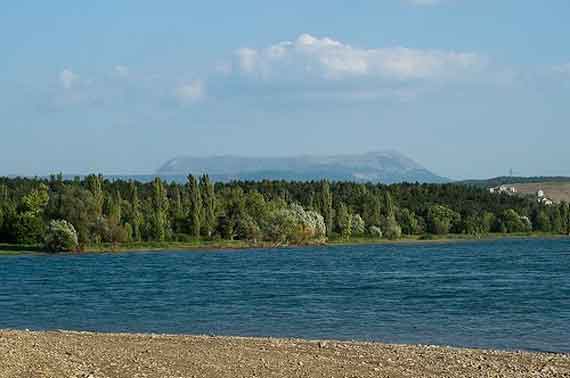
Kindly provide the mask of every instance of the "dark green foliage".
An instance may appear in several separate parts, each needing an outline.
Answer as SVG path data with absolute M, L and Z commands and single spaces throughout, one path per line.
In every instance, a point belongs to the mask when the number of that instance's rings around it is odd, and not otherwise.
M 13 227 L 13 233 L 16 243 L 26 245 L 38 244 L 42 242 L 45 229 L 45 226 L 41 218 L 36 216 L 31 213 L 23 213 L 16 216 L 16 221 Z
M 520 215 L 513 209 L 508 209 L 499 214 L 498 221 L 500 225 L 500 231 L 508 233 L 513 233 L 528 232 L 532 230 L 532 226 L 529 220 L 525 217 Z
M 336 230 L 339 235 L 344 239 L 350 239 L 352 232 L 352 216 L 349 212 L 348 209 L 344 203 L 340 203 L 336 211 Z
M 65 220 L 75 228 L 80 245 L 142 241 L 196 240 L 200 238 L 273 242 L 277 244 L 310 242 L 323 239 L 323 234 L 348 238 L 368 234 L 394 239 L 404 235 L 445 234 L 450 233 L 480 235 L 492 232 L 518 233 L 532 230 L 564 234 L 570 232 L 570 207 L 566 204 L 544 206 L 529 198 L 490 193 L 486 190 L 472 186 L 449 184 L 409 184 L 383 185 L 320 181 L 316 182 L 252 181 L 213 184 L 207 176 L 197 178 L 190 176 L 187 185 L 164 182 L 158 178 L 149 183 L 116 180 L 110 181 L 98 175 L 67 181 L 60 175 L 47 179 L 0 178 L 0 242 L 30 244 L 41 244 L 51 220 Z
M 330 185 L 328 181 L 322 181 L 320 185 L 320 198 L 319 205 L 320 213 L 324 218 L 327 231 L 327 235 L 331 236 L 333 228 L 333 197 L 331 192 Z
M 203 234 L 208 237 L 211 237 L 215 229 L 216 225 L 216 198 L 214 186 L 207 175 L 203 175 L 200 180 L 200 191 L 202 196 L 203 214 L 202 226 Z
M 445 206 L 441 205 L 434 205 L 429 208 L 427 218 L 428 229 L 430 233 L 437 235 L 444 235 L 450 233 L 453 228 L 458 225 L 461 218 L 460 214 Z
M 188 233 L 196 238 L 200 236 L 203 214 L 204 211 L 202 205 L 202 196 L 200 192 L 200 188 L 197 180 L 194 176 L 190 175 L 188 178 L 187 186 L 189 203 L 188 210 L 187 218 L 188 226 Z
M 401 227 L 403 234 L 408 235 L 414 235 L 421 234 L 423 231 L 422 225 L 417 217 L 414 212 L 413 212 L 408 209 L 401 209 L 398 214 L 397 220 Z

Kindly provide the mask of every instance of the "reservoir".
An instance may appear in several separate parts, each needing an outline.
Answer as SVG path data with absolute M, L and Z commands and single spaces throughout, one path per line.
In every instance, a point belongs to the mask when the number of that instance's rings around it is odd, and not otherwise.
M 430 344 L 499 349 L 557 352 L 570 352 L 570 240 L 514 239 L 474 242 L 342 246 L 232 251 L 181 251 L 46 255 L 30 254 L 0 256 L 0 328 L 44 330 L 62 329 L 107 332 L 125 332 L 290 337 L 312 339 L 358 340 L 408 344 Z

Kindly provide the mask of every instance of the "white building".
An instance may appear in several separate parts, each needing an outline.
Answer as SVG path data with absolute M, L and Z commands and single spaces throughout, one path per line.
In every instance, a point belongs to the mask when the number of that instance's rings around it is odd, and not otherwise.
M 500 193 L 515 194 L 518 192 L 517 191 L 516 187 L 512 186 L 504 185 L 500 185 L 502 186 L 491 188 L 489 189 L 490 193 Z
M 547 206 L 551 206 L 555 203 L 552 200 L 547 197 L 546 196 L 544 191 L 542 190 L 538 190 L 537 195 L 537 199 L 538 203 Z

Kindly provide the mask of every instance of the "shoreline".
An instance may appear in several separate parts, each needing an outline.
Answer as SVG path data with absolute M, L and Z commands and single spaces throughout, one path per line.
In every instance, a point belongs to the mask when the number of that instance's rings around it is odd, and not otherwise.
M 191 252 L 244 251 L 262 249 L 278 249 L 345 246 L 404 245 L 438 244 L 478 242 L 508 240 L 540 239 L 549 240 L 570 240 L 570 236 L 566 235 L 539 233 L 524 233 L 520 234 L 490 234 L 478 236 L 453 234 L 438 236 L 428 236 L 424 235 L 405 237 L 397 240 L 366 238 L 354 238 L 347 240 L 335 239 L 330 241 L 313 243 L 277 245 L 264 242 L 258 243 L 236 240 L 186 242 L 139 242 L 120 244 L 111 244 L 91 245 L 78 252 L 69 252 L 74 254 L 89 253 L 115 253 L 138 252 L 185 251 Z M 0 244 L 0 255 L 14 255 L 31 253 L 50 254 L 37 246 L 25 246 L 14 244 Z
M 535 353 L 518 351 L 514 352 L 446 347 L 427 345 L 400 345 L 364 342 L 348 342 L 329 340 L 314 340 L 266 338 L 114 333 L 104 333 L 61 331 L 38 332 L 7 330 L 0 330 L 0 377 L 13 378 L 32 373 L 37 376 L 112 378 L 131 376 L 144 376 L 149 378 L 176 377 L 300 377 L 454 377 L 567 377 L 570 373 L 570 354 Z

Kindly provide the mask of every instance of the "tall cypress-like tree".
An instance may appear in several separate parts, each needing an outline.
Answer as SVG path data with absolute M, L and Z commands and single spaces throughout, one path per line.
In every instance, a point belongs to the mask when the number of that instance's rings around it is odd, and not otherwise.
M 166 240 L 168 236 L 168 212 L 169 204 L 166 190 L 160 178 L 155 178 L 153 185 L 152 208 L 153 213 L 152 218 L 152 231 L 154 239 L 160 241 Z
M 122 198 L 120 192 L 117 190 L 112 198 L 112 200 L 109 213 L 109 220 L 112 224 L 119 225 L 121 224 L 122 216 Z
M 139 199 L 137 185 L 133 182 L 129 183 L 129 188 L 131 203 L 131 207 L 130 216 L 128 221 L 132 228 L 132 239 L 135 241 L 140 241 L 142 238 L 141 231 L 141 227 L 143 222 L 143 218 L 141 208 L 141 204 Z
M 87 187 L 89 191 L 90 191 L 92 195 L 94 200 L 94 204 L 95 218 L 100 218 L 103 214 L 103 210 L 105 198 L 103 190 L 103 184 L 102 186 L 103 177 L 100 175 L 89 175 L 87 178 Z
M 384 206 L 385 216 L 387 217 L 391 217 L 395 216 L 395 212 L 392 199 L 390 192 L 386 191 L 384 193 Z
M 6 202 L 8 199 L 8 189 L 7 185 L 3 184 L 1 184 L 0 187 L 0 204 Z
M 214 187 L 213 183 L 210 180 L 208 175 L 203 175 L 200 179 L 200 189 L 202 197 L 203 213 L 203 217 L 202 224 L 203 234 L 209 237 L 211 236 L 215 228 L 216 224 L 216 199 Z
M 197 179 L 193 175 L 189 175 L 187 185 L 189 205 L 188 208 L 188 214 L 187 218 L 189 227 L 189 234 L 196 238 L 200 237 L 201 224 L 202 218 L 203 207 L 202 206 L 202 199 L 199 185 Z
M 336 216 L 336 225 L 338 233 L 342 236 L 343 239 L 349 239 L 351 235 L 352 229 L 352 217 L 348 209 L 345 204 L 341 202 L 337 207 Z
M 324 218 L 327 231 L 327 236 L 330 236 L 332 234 L 334 225 L 333 220 L 333 199 L 331 191 L 329 182 L 324 179 L 321 183 L 320 200 L 320 204 L 321 214 Z

